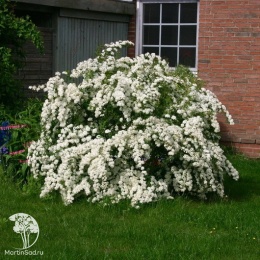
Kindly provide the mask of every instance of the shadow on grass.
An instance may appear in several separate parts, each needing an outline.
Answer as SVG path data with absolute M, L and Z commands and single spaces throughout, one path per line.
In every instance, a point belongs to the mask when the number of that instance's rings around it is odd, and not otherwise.
M 250 159 L 238 154 L 229 154 L 227 157 L 233 165 L 238 171 L 240 175 L 239 181 L 234 181 L 232 178 L 228 177 L 225 180 L 224 184 L 225 188 L 225 192 L 231 200 L 240 201 L 248 200 L 252 198 L 260 196 L 260 159 Z
M 260 201 L 260 160 L 255 160 L 249 159 L 237 154 L 228 154 L 227 156 L 230 161 L 240 174 L 240 177 L 238 181 L 234 181 L 231 177 L 227 176 L 224 181 L 225 194 L 227 195 L 227 198 L 221 198 L 215 194 L 208 194 L 207 200 L 201 200 L 196 197 L 185 194 L 172 194 L 176 200 L 177 198 L 184 199 L 191 202 L 200 203 L 200 202 L 207 203 L 220 203 L 224 201 L 248 201 L 253 200 L 257 197 Z M 122 201 L 121 203 L 114 205 L 109 203 L 109 198 L 108 201 L 104 201 L 104 203 L 98 203 L 98 207 L 105 208 L 110 210 L 116 208 L 124 211 L 131 209 L 130 201 Z M 29 197 L 38 197 L 40 193 L 40 188 L 37 183 L 31 182 L 29 186 L 25 187 L 21 192 Z M 50 202 L 59 204 L 63 204 L 60 194 L 58 192 L 54 192 L 41 199 L 42 202 Z M 93 204 L 87 201 L 86 196 L 80 194 L 75 197 L 74 205 L 81 204 Z M 142 208 L 146 208 L 155 207 L 158 205 L 158 201 L 147 205 L 142 205 Z M 6 182 L 6 185 L 10 188 L 7 184 L 11 181 L 2 175 L 1 182 Z M 108 206 L 104 205 L 108 204 Z
M 255 178 L 245 177 L 242 176 L 238 181 L 228 180 L 225 181 L 225 192 L 227 196 L 228 196 L 230 200 L 241 201 L 249 200 L 254 197 L 260 196 L 260 172 L 259 175 L 258 179 Z

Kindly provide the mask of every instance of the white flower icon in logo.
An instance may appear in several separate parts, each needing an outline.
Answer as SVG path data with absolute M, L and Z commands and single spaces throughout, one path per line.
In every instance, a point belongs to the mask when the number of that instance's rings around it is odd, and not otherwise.
M 35 219 L 31 216 L 27 214 L 23 213 L 18 213 L 9 217 L 9 221 L 10 220 L 15 222 L 13 229 L 14 232 L 20 234 L 22 239 L 23 245 L 23 247 L 21 248 L 15 248 L 18 249 L 27 249 L 34 245 L 36 242 L 39 236 L 39 228 L 38 224 Z M 31 243 L 30 239 L 30 235 L 33 234 L 35 234 L 33 237 L 34 242 L 33 240 Z M 36 234 L 36 238 L 35 237 Z

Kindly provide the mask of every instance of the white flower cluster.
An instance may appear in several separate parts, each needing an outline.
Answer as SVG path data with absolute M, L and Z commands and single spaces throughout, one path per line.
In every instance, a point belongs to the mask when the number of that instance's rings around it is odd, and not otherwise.
M 238 173 L 226 158 L 219 146 L 219 125 L 217 121 L 217 113 L 224 112 L 229 122 L 234 123 L 227 110 L 211 92 L 198 86 L 187 77 L 176 76 L 169 68 L 166 62 L 159 57 L 148 53 L 132 59 L 125 57 L 116 59 L 116 55 L 123 46 L 133 45 L 128 40 L 108 44 L 98 57 L 81 62 L 68 76 L 64 73 L 58 73 L 43 86 L 31 88 L 42 89 L 48 93 L 41 115 L 42 132 L 39 140 L 30 145 L 28 157 L 29 164 L 35 177 L 44 179 L 41 196 L 44 196 L 54 190 L 58 190 L 66 204 L 72 203 L 76 195 L 85 194 L 90 202 L 101 201 L 108 197 L 114 203 L 124 199 L 129 199 L 132 206 L 137 207 L 141 204 L 164 198 L 172 198 L 174 193 L 187 192 L 204 197 L 209 192 L 215 192 L 221 196 L 224 196 L 223 175 L 227 173 L 237 180 Z M 82 83 L 68 83 L 63 79 L 64 74 L 73 82 L 74 77 Z

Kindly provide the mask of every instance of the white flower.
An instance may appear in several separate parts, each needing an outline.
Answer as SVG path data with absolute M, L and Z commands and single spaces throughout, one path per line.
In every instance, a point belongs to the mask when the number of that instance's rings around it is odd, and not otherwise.
M 55 190 L 59 191 L 65 204 L 72 203 L 76 195 L 83 191 L 90 202 L 98 202 L 110 197 L 114 204 L 123 199 L 129 199 L 134 207 L 162 198 L 172 198 L 169 190 L 180 192 L 190 192 L 204 198 L 208 192 L 215 192 L 221 196 L 224 196 L 223 176 L 226 172 L 235 179 L 239 177 L 238 173 L 226 158 L 218 143 L 220 127 L 216 116 L 222 111 L 230 124 L 235 123 L 226 108 L 211 91 L 201 88 L 187 78 L 174 75 L 165 61 L 154 54 L 143 54 L 135 58 L 124 57 L 116 59 L 115 54 L 124 46 L 133 45 L 128 41 L 120 41 L 115 43 L 107 44 L 99 56 L 79 63 L 69 76 L 73 78 L 84 79 L 79 83 L 67 83 L 58 72 L 44 85 L 30 88 L 37 90 L 43 89 L 49 95 L 44 103 L 41 116 L 42 131 L 39 140 L 31 144 L 28 154 L 29 165 L 35 178 L 42 176 L 44 180 L 41 197 Z M 67 75 L 67 71 L 61 74 Z

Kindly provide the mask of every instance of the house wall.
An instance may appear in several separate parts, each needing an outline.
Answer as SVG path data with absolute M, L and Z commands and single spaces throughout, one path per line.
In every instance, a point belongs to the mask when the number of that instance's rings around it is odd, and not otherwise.
M 222 142 L 226 144 L 234 147 L 246 155 L 252 157 L 260 157 L 260 1 L 256 0 L 200 0 L 199 21 L 198 50 L 198 76 L 205 82 L 205 86 L 216 94 L 219 99 L 227 108 L 233 117 L 235 125 L 231 126 L 227 124 L 226 119 L 220 115 L 219 120 L 221 127 Z M 131 19 L 129 26 L 129 40 L 135 42 L 136 28 L 136 14 Z M 128 55 L 132 57 L 136 54 L 133 47 L 128 51 Z
M 125 2 L 118 0 L 41 0 L 43 1 L 35 0 L 12 0 L 12 1 L 25 4 L 29 4 L 38 5 L 57 8 L 65 8 L 79 10 L 102 12 L 112 13 L 116 14 L 133 15 L 135 11 L 134 5 L 130 2 Z
M 78 63 L 89 58 L 93 58 L 97 55 L 97 50 L 101 48 L 104 44 L 121 40 L 127 39 L 129 17 L 127 16 L 113 15 L 104 13 L 90 12 L 80 12 L 67 9 L 60 9 L 57 20 L 55 58 L 55 69 L 58 71 L 70 70 L 76 67 Z
M 134 43 L 136 42 L 136 11 L 130 18 L 129 24 L 128 27 L 128 40 Z M 135 46 L 131 46 L 133 47 L 128 48 L 128 52 L 127 53 L 129 57 L 134 57 L 135 55 Z M 136 5 L 137 0 L 133 0 L 133 3 Z
M 226 144 L 231 144 L 247 155 L 254 157 L 260 157 L 260 1 L 244 0 L 200 0 L 200 9 L 198 67 L 198 74 L 205 82 L 207 87 L 217 95 L 220 100 L 227 108 L 233 117 L 236 125 L 229 126 L 223 117 L 219 117 L 222 133 L 222 139 Z
M 220 100 L 227 108 L 233 117 L 235 122 L 235 126 L 229 126 L 224 118 L 220 116 L 219 120 L 221 127 L 222 141 L 237 148 L 245 154 L 251 157 L 260 157 L 260 46 L 260 2 L 256 0 L 200 0 L 199 28 L 198 43 L 198 75 L 205 82 L 205 86 L 216 94 Z M 134 0 L 133 4 L 102 0 L 102 3 L 109 3 L 109 8 L 119 15 L 126 14 L 130 17 L 130 22 L 128 26 L 128 40 L 136 41 L 136 15 L 133 11 Z M 89 10 L 96 12 L 104 5 L 98 5 L 97 1 L 91 0 L 86 1 L 79 1 L 77 7 L 81 7 L 80 16 L 82 15 L 82 10 L 86 10 L 86 15 L 94 19 L 95 14 L 89 12 Z M 58 4 L 66 8 L 72 5 L 72 1 L 53 1 L 49 0 L 43 3 L 51 5 L 57 10 Z M 135 48 L 133 47 L 128 50 L 128 54 L 131 58 L 135 56 Z M 36 0 L 19 0 L 19 2 L 28 3 L 36 2 Z M 111 8 L 113 2 L 117 8 Z
M 38 85 L 46 83 L 52 74 L 53 66 L 53 30 L 50 28 L 44 28 L 40 27 L 39 30 L 43 38 L 45 51 L 44 54 L 40 54 L 39 52 L 33 44 L 29 42 L 24 46 L 25 54 L 26 52 L 25 59 L 25 67 L 19 70 L 18 74 L 18 78 L 23 82 L 25 95 L 28 97 L 32 97 L 35 96 L 35 93 L 28 89 L 28 87 L 36 84 Z M 38 97 L 42 96 L 43 92 L 38 92 L 37 95 Z
M 106 43 L 127 39 L 128 33 L 128 25 L 130 17 L 135 11 L 135 7 L 134 3 L 129 3 L 112 0 L 101 0 L 97 1 L 93 0 L 76 1 L 68 0 L 59 1 L 53 0 L 42 1 L 39 5 L 39 1 L 31 0 L 19 0 L 15 5 L 16 15 L 22 16 L 29 15 L 34 23 L 37 25 L 43 37 L 45 48 L 45 52 L 42 56 L 31 43 L 26 44 L 25 48 L 26 56 L 26 65 L 19 73 L 18 78 L 22 80 L 24 87 L 27 96 L 43 96 L 41 92 L 37 93 L 28 89 L 28 86 L 43 84 L 47 82 L 49 78 L 53 76 L 56 71 L 70 70 L 76 67 L 77 63 L 86 59 L 95 57 L 98 49 Z

